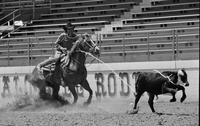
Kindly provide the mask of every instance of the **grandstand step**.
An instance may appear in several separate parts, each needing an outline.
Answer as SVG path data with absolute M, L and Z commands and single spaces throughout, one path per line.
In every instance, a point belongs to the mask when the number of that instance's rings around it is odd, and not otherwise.
M 108 34 L 102 34 L 102 40 L 112 38 L 122 38 L 139 37 L 145 37 L 152 36 L 150 37 L 157 36 L 162 36 L 171 35 L 173 37 L 175 35 L 175 31 L 177 31 L 177 34 L 180 35 L 192 34 L 199 33 L 199 27 L 188 27 L 190 28 L 185 28 L 167 29 L 155 30 L 151 30 L 135 31 L 131 31 L 119 32 L 115 32 Z
M 138 18 L 138 19 L 140 18 L 153 17 L 151 18 L 155 17 L 166 16 L 181 15 L 198 14 L 199 12 L 199 8 L 190 8 L 188 9 L 182 9 L 176 10 L 172 10 L 168 11 L 170 10 L 165 10 L 157 12 L 148 12 L 136 13 L 132 13 L 132 18 Z
M 149 42 L 149 43 L 153 42 L 160 43 L 166 43 L 174 41 L 174 39 L 172 35 L 167 35 L 169 36 L 149 36 L 149 39 L 146 35 L 146 37 L 137 37 L 123 38 L 125 37 L 119 38 L 113 38 L 100 40 L 99 46 L 107 45 L 132 44 L 140 44 Z M 56 40 L 58 36 L 47 36 L 45 37 L 43 36 L 35 38 L 35 37 L 18 38 L 4 39 L 0 40 L 1 44 L 1 45 L 5 45 L 5 48 L 8 44 L 14 46 L 17 44 L 21 45 L 19 44 L 25 45 L 37 43 L 40 44 L 46 44 L 54 43 Z M 195 34 L 178 35 L 178 36 L 176 39 L 179 41 L 189 41 L 187 42 L 194 41 L 198 41 L 199 39 L 199 34 L 197 33 Z M 182 30 L 178 31 L 181 32 Z
M 182 21 L 186 20 L 184 21 L 191 20 L 195 20 L 199 19 L 199 14 L 190 14 L 188 15 L 182 15 L 168 16 L 152 17 L 143 18 L 135 19 L 126 19 L 122 20 L 122 21 L 124 25 L 139 24 L 137 25 L 141 24 L 156 23 L 161 23 L 171 21 Z
M 37 29 L 46 28 L 61 28 L 66 25 L 66 21 L 65 23 L 57 24 L 48 24 L 44 25 L 46 24 L 42 25 L 33 25 L 21 27 L 21 29 L 35 29 L 39 28 Z M 97 21 L 85 22 L 81 22 L 71 23 L 77 27 L 81 27 L 92 26 L 104 25 L 109 23 L 109 21 L 103 20 L 101 21 Z
M 75 6 L 66 7 L 52 8 L 51 9 L 51 13 L 55 13 L 70 12 L 79 12 L 89 10 L 87 11 L 94 10 L 104 10 L 114 8 L 132 8 L 133 6 L 134 5 L 142 0 L 129 0 L 132 2 L 117 2 L 113 3 L 101 4 L 97 5 L 99 4 L 95 4 L 91 6 L 91 5 Z
M 135 0 L 86 0 L 82 1 L 78 1 L 64 2 L 65 1 L 61 2 L 52 3 L 51 7 L 53 8 L 57 8 L 70 7 L 85 7 L 86 5 L 86 7 L 90 6 L 88 7 L 95 6 L 100 6 L 105 5 L 103 6 L 110 5 L 116 5 L 122 3 L 123 3 L 138 2 Z
M 59 33 L 60 34 L 65 31 L 62 29 L 55 29 L 53 30 L 46 30 L 30 31 L 14 32 L 10 33 L 10 36 L 13 37 L 32 37 L 45 36 L 54 35 L 58 35 L 59 37 Z M 75 28 L 75 32 L 79 33 L 77 34 L 87 33 L 91 34 L 95 31 L 100 29 L 101 27 L 99 26 L 97 27 L 89 27 L 79 28 Z
M 179 28 L 195 27 L 199 27 L 199 20 L 189 20 L 187 21 L 175 21 L 160 23 L 151 23 L 147 24 L 133 25 L 125 25 L 121 27 L 113 27 L 113 31 L 115 32 L 128 31 L 132 31 L 147 30 L 158 29 L 163 28 L 161 29 L 176 28 L 174 29 Z
M 151 6 L 153 7 L 142 8 L 142 12 L 145 12 L 143 13 L 148 12 L 152 12 L 153 11 L 154 12 L 159 11 L 159 12 L 163 10 L 170 10 L 168 11 L 173 10 L 187 9 L 190 8 L 199 8 L 199 2 L 192 2 L 188 3 L 181 3 L 169 4 L 161 5 Z
M 0 61 L 0 66 L 31 66 L 36 65 L 41 62 L 45 60 L 43 59 L 47 59 L 51 56 L 49 55 L 35 55 L 33 56 L 22 56 L 6 57 L 0 57 L 1 63 Z
M 170 41 L 167 43 L 146 43 L 148 42 L 141 44 L 123 44 L 113 45 L 109 45 L 101 46 L 100 48 L 102 53 L 106 52 L 110 52 L 125 51 L 144 51 L 151 50 L 155 50 L 172 49 L 178 42 L 177 48 L 183 48 L 181 49 L 188 48 L 186 49 L 198 47 L 199 45 L 198 41 L 194 41 L 184 42 L 181 41 L 177 42 Z
M 173 4 L 177 4 L 181 3 L 179 4 L 188 3 L 195 2 L 199 2 L 199 0 L 161 0 L 159 1 L 152 1 L 152 6 L 160 5 L 164 5 L 168 4 L 167 5 Z
M 126 8 L 117 8 L 115 9 L 99 10 L 87 11 L 73 12 L 57 13 L 47 14 L 43 15 L 45 14 L 41 15 L 42 20 L 43 19 L 47 19 L 51 18 L 49 19 L 56 18 L 65 18 L 69 17 L 73 18 L 74 17 L 89 16 L 99 15 L 110 14 L 122 14 L 127 11 L 129 10 Z
M 37 20 L 32 20 L 33 25 L 49 24 L 55 24 L 62 23 L 66 23 L 66 21 L 70 21 L 74 23 L 80 22 L 84 22 L 99 21 L 106 21 L 104 20 L 110 21 L 119 16 L 115 15 L 111 14 L 112 15 L 101 15 L 91 16 L 87 16 L 72 18 L 63 18 L 53 19 Z
M 146 37 L 141 37 L 135 38 L 137 37 L 129 38 L 117 38 L 109 39 L 105 39 L 101 41 L 100 46 L 109 45 L 107 46 L 112 45 L 118 45 L 122 44 L 120 45 L 127 44 L 142 44 L 146 43 L 145 44 L 149 42 L 150 43 L 163 43 L 163 44 L 175 41 L 175 39 L 177 39 L 176 41 L 180 42 L 182 41 L 191 42 L 195 41 L 194 42 L 199 40 L 199 35 L 197 34 L 188 34 L 186 35 L 179 35 L 178 37 L 174 38 L 172 37 L 174 36 L 158 36 L 148 37 L 150 38 Z
M 23 8 L 23 9 L 26 8 L 32 8 L 33 6 L 33 1 L 27 0 L 21 0 L 13 1 L 9 1 L 5 0 L 7 1 L 0 3 L 1 6 L 2 4 L 3 11 L 13 10 Z M 36 8 L 37 7 L 47 7 L 49 6 L 49 2 L 45 1 L 35 1 Z

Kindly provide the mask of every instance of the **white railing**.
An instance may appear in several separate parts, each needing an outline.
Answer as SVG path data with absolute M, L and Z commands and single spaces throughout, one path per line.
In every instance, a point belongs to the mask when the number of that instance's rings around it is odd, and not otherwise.
M 12 40 L 14 40 L 18 41 L 18 39 L 17 38 L 3 39 L 4 42 L 4 46 L 6 49 L 1 50 L 0 53 L 4 53 L 4 56 L 2 55 L 1 54 L 0 59 L 4 59 L 4 61 L 7 57 L 8 63 L 8 67 L 10 63 L 9 58 L 25 57 L 27 58 L 26 62 L 28 62 L 27 65 L 34 65 L 32 57 L 43 57 L 45 60 L 49 55 L 49 57 L 52 56 L 55 50 L 54 45 L 54 41 L 52 38 L 48 40 L 45 40 L 49 42 L 41 42 L 39 38 L 38 40 L 39 37 L 31 37 L 29 38 L 27 37 L 25 42 L 21 43 L 22 47 L 23 45 L 27 45 L 27 48 L 21 49 L 11 49 L 8 47 L 13 46 L 13 47 L 21 44 L 19 43 L 17 43 L 13 44 Z M 169 36 L 173 39 L 166 41 L 169 41 L 168 45 L 171 44 L 171 46 L 166 48 L 161 49 L 163 48 L 158 49 L 162 52 L 163 51 L 170 52 L 170 54 L 172 58 L 171 59 L 175 61 L 175 60 L 179 60 L 179 51 L 182 49 L 178 47 L 183 41 L 183 40 L 178 40 L 179 36 L 184 36 L 182 35 L 181 35 L 176 31 L 180 29 L 174 29 L 170 31 L 172 34 Z M 142 43 L 145 44 L 146 44 L 146 49 L 147 50 L 143 49 L 140 51 L 147 55 L 147 59 L 144 61 L 151 61 L 151 52 L 154 51 L 159 51 L 156 49 L 152 50 L 151 45 L 150 39 L 156 37 L 154 38 L 158 38 L 156 36 L 152 36 L 149 31 L 146 33 L 146 37 L 145 38 L 147 39 L 146 43 Z M 130 51 L 124 49 L 123 47 L 127 46 L 125 40 L 127 38 L 123 37 L 120 39 L 124 42 L 120 43 L 120 44 L 122 48 L 121 49 L 118 53 L 122 53 L 122 57 L 125 59 L 126 54 L 130 52 Z M 98 46 L 103 50 L 104 46 L 102 45 L 102 41 L 104 41 L 101 34 L 95 34 L 94 37 L 96 42 L 100 42 Z M 23 54 L 18 54 L 17 55 L 17 51 L 21 51 L 28 52 L 27 55 Z M 197 47 L 191 47 L 195 49 L 193 51 L 198 53 L 199 48 Z M 42 45 L 51 45 L 51 47 L 47 46 L 49 47 L 42 48 Z M 109 55 L 109 51 L 108 53 L 104 52 L 102 55 L 102 56 Z M 34 54 L 32 53 L 40 51 L 41 53 Z M 54 36 L 54 40 L 58 37 Z M 35 48 L 36 44 L 39 48 Z M 0 44 L 0 49 L 2 45 L 3 46 L 2 44 Z M 196 44 L 197 42 L 193 43 L 191 44 Z M 183 48 L 187 50 L 187 47 Z M 13 55 L 13 53 L 16 53 L 16 54 Z M 7 54 L 6 56 L 5 54 L 6 52 Z M 123 61 L 121 62 L 125 62 L 127 61 Z M 159 37 L 162 38 L 162 36 Z M 184 41 L 184 42 L 188 42 L 186 41 Z M 134 53 L 134 48 L 133 51 Z

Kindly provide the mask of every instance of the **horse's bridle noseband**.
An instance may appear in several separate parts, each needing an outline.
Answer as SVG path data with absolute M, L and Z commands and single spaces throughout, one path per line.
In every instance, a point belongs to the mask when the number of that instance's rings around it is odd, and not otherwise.
M 90 52 L 96 48 L 97 46 L 97 44 L 94 44 L 93 40 L 89 38 L 90 41 L 92 42 L 93 46 L 88 43 L 86 39 L 84 39 L 84 44 L 85 42 L 90 49 L 89 50 L 89 52 Z

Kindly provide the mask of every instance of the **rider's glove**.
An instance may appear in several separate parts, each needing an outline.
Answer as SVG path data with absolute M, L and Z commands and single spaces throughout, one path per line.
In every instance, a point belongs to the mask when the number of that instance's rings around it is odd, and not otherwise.
M 71 56 L 72 52 L 73 51 L 68 51 L 68 55 Z
M 63 53 L 66 53 L 67 52 L 67 48 L 63 48 L 61 49 Z

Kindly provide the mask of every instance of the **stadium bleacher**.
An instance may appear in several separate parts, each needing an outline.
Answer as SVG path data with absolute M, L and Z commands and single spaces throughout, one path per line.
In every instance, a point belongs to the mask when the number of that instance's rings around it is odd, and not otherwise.
M 51 3 L 47 0 L 40 0 L 36 5 L 40 6 L 44 5 L 49 8 L 42 13 L 42 11 L 36 18 L 28 21 L 30 23 L 20 27 L 9 33 L 9 38 L 2 38 L 0 41 L 0 66 L 10 66 L 31 65 L 35 65 L 54 54 L 54 43 L 59 34 L 63 32 L 62 28 L 67 21 L 71 21 L 76 27 L 75 30 L 79 35 L 86 32 L 93 35 L 101 48 L 101 54 L 100 59 L 105 62 L 134 62 L 141 61 L 188 60 L 199 59 L 199 0 L 193 0 L 189 1 L 185 0 L 154 0 L 150 1 L 146 0 L 68 0 L 51 0 Z M 19 9 L 22 5 L 28 8 L 34 4 L 30 1 L 24 0 L 20 3 L 16 0 L 10 0 L 0 3 L 3 8 L 2 12 L 8 14 L 8 10 Z

